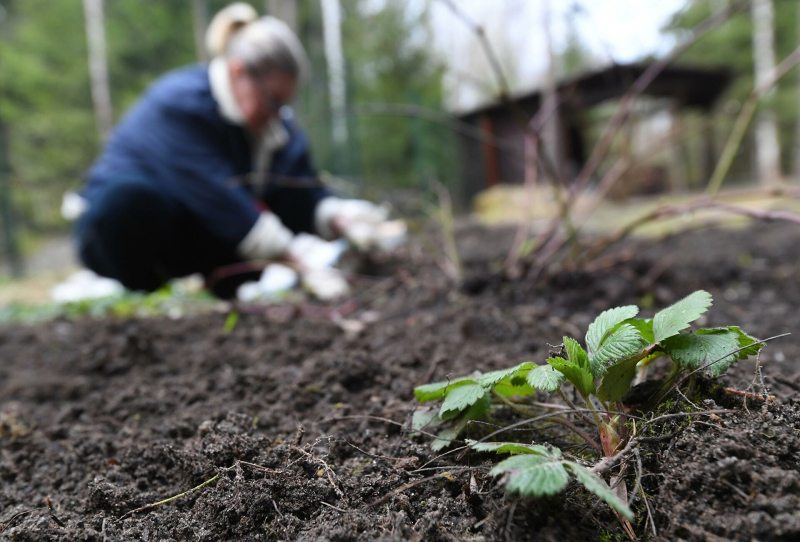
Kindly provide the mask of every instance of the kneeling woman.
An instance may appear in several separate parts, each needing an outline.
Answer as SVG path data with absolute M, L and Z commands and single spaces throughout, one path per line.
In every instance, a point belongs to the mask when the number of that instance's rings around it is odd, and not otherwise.
M 271 17 L 258 18 L 248 5 L 234 4 L 216 16 L 209 30 L 210 45 L 218 54 L 209 64 L 186 67 L 163 76 L 149 88 L 114 131 L 104 151 L 91 170 L 82 195 L 84 208 L 75 228 L 79 256 L 85 265 L 100 275 L 116 279 L 131 290 L 155 290 L 170 279 L 196 273 L 207 276 L 219 267 L 245 260 L 268 259 L 284 255 L 295 232 L 311 232 L 330 239 L 353 213 L 370 213 L 371 208 L 380 217 L 382 210 L 368 203 L 336 199 L 317 179 L 304 134 L 294 125 L 287 107 L 308 65 L 301 42 L 283 22 Z M 232 290 L 217 293 L 230 296 Z

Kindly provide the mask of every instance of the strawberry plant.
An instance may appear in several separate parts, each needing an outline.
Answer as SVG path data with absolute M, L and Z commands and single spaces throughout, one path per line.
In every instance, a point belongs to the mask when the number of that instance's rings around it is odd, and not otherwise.
M 537 390 L 560 395 L 572 413 L 587 414 L 582 418 L 593 426 L 600 443 L 556 412 L 549 419 L 566 426 L 592 445 L 602 456 L 611 457 L 624 448 L 630 437 L 628 422 L 633 411 L 646 414 L 685 379 L 701 371 L 712 377 L 718 376 L 739 360 L 758 354 L 763 343 L 734 326 L 687 330 L 712 304 L 711 294 L 698 291 L 657 313 L 652 319 L 637 318 L 639 310 L 635 305 L 613 308 L 600 314 L 588 328 L 585 339 L 585 348 L 575 339 L 564 336 L 562 348 L 542 365 L 526 362 L 510 368 L 417 387 L 414 394 L 420 402 L 442 401 L 438 408 L 415 411 L 412 423 L 415 430 L 438 431 L 432 447 L 436 451 L 444 449 L 465 430 L 471 421 L 486 417 L 497 406 L 507 406 L 523 416 L 536 417 L 531 399 Z M 491 473 L 505 476 L 507 490 L 525 495 L 550 495 L 564 488 L 571 473 L 588 489 L 602 498 L 624 516 L 630 513 L 626 505 L 613 494 L 603 480 L 576 462 L 564 460 L 558 448 L 510 443 L 467 441 L 467 446 L 477 451 L 515 454 L 497 465 Z M 635 399 L 629 393 L 635 381 L 644 382 L 649 365 L 658 358 L 666 358 L 671 362 L 667 378 L 648 387 L 650 391 L 644 399 Z M 562 389 L 569 383 L 586 407 L 578 408 Z

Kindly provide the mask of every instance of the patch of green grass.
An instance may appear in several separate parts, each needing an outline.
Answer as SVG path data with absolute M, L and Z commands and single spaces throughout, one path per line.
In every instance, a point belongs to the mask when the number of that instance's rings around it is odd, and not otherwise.
M 198 312 L 211 307 L 218 300 L 205 290 L 197 293 L 187 291 L 170 284 L 155 292 L 151 293 L 131 292 L 127 291 L 119 295 L 68 303 L 27 304 L 23 303 L 12 303 L 4 307 L 0 307 L 0 324 L 18 323 L 31 324 L 43 322 L 59 318 L 76 319 L 85 317 L 96 318 L 112 317 L 123 318 L 163 316 L 179 316 L 189 312 Z

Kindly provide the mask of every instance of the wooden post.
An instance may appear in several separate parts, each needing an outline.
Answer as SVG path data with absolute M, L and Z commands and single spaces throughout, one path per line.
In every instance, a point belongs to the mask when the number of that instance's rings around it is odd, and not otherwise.
M 678 137 L 672 149 L 672 153 L 671 166 L 669 176 L 670 191 L 675 192 L 686 186 L 687 166 L 682 137 Z M 682 101 L 678 98 L 674 98 L 671 102 L 670 116 L 672 129 L 673 133 L 680 134 L 683 132 L 682 119 L 683 106 Z
M 489 113 L 484 113 L 480 118 L 480 127 L 482 132 L 487 136 L 481 144 L 483 155 L 486 186 L 490 187 L 498 185 L 500 181 L 498 166 L 497 150 L 494 144 L 495 134 L 494 125 Z
M 702 130 L 703 146 L 703 177 L 702 186 L 706 185 L 712 176 L 717 161 L 715 145 L 714 122 L 711 107 L 705 111 Z

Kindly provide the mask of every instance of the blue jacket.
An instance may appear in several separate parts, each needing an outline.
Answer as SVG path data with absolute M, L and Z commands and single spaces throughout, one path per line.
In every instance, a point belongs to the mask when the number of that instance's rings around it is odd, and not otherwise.
M 171 72 L 156 81 L 144 94 L 115 129 L 103 153 L 90 170 L 83 196 L 92 204 L 103 190 L 118 179 L 143 178 L 167 192 L 199 218 L 212 234 L 234 245 L 238 244 L 252 228 L 259 214 L 257 199 L 261 199 L 292 231 L 313 231 L 313 217 L 317 202 L 330 193 L 318 183 L 304 134 L 288 121 L 284 121 L 290 135 L 288 144 L 273 155 L 270 170 L 270 181 L 255 195 L 249 174 L 253 171 L 250 135 L 243 127 L 231 124 L 221 116 L 211 90 L 207 66 L 195 65 Z

